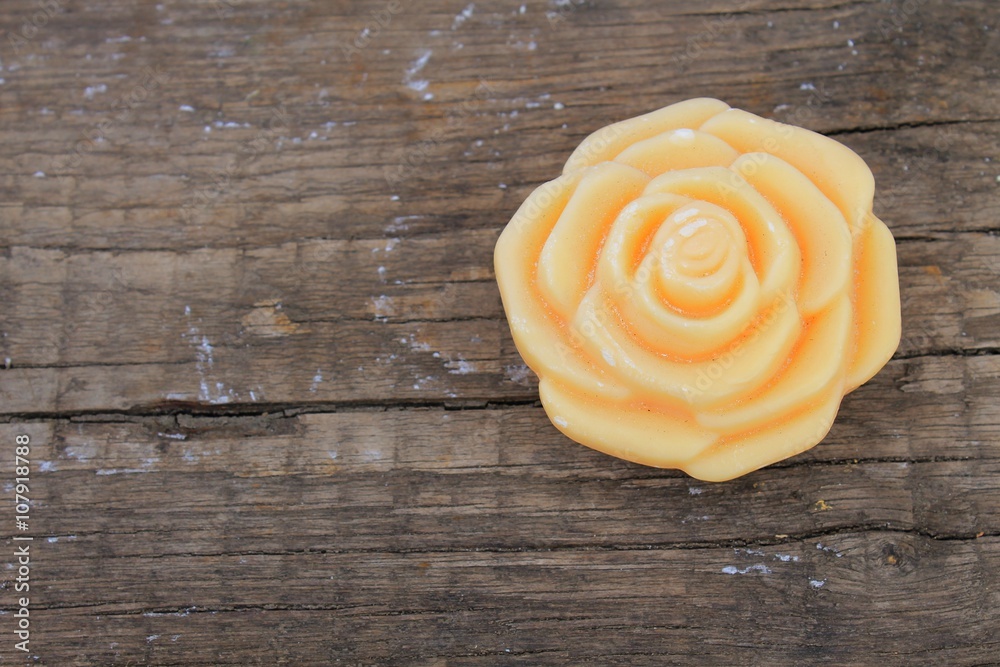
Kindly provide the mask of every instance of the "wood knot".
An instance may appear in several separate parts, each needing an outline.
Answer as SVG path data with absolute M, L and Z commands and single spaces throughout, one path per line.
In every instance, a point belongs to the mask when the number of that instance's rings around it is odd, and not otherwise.
M 241 323 L 250 335 L 262 337 L 278 337 L 309 332 L 304 327 L 294 322 L 283 312 L 280 300 L 266 300 L 255 303 L 252 310 L 241 318 Z

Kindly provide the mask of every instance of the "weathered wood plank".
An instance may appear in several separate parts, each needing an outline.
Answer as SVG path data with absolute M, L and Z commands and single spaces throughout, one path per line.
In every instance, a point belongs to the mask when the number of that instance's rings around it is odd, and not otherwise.
M 386 183 L 381 169 L 343 164 L 367 135 L 344 137 L 339 148 L 303 148 L 304 144 L 283 144 L 281 151 L 241 162 L 209 204 L 199 208 L 196 192 L 207 192 L 249 140 L 253 142 L 260 129 L 222 129 L 235 137 L 203 156 L 187 156 L 187 161 L 205 161 L 203 184 L 168 173 L 158 155 L 128 168 L 128 173 L 102 179 L 78 192 L 80 176 L 33 177 L 35 164 L 23 157 L 11 178 L 3 213 L 8 233 L 4 244 L 39 247 L 109 249 L 232 247 L 252 248 L 306 240 L 421 236 L 459 229 L 500 228 L 535 186 L 554 177 L 580 137 L 560 128 L 566 119 L 559 114 L 520 131 L 531 136 L 532 145 L 524 149 L 500 146 L 490 151 L 521 155 L 530 150 L 531 159 L 473 161 L 480 167 L 470 172 L 465 152 L 479 152 L 500 139 L 478 127 L 465 129 L 449 115 L 435 120 L 425 134 L 440 138 L 440 127 L 448 131 L 447 138 L 404 140 L 395 159 L 406 166 L 406 194 Z M 1000 123 L 990 122 L 898 129 L 837 136 L 867 160 L 877 179 L 876 209 L 900 238 L 934 232 L 992 230 L 997 229 L 996 179 L 1000 153 Z M 91 155 L 97 174 L 122 168 L 121 154 Z M 358 178 L 376 179 L 365 192 L 357 190 Z M 487 119 L 509 117 L 510 111 L 482 112 Z M 441 180 L 454 184 L 454 190 L 441 193 L 436 185 Z M 192 205 L 191 218 L 181 218 L 176 209 Z M 267 124 L 269 110 L 250 124 Z M 602 123 L 580 120 L 587 129 L 597 129 Z M 475 147 L 488 134 L 490 143 Z M 524 115 L 543 112 L 521 109 Z
M 769 12 L 766 5 L 745 2 L 746 10 L 728 17 L 723 8 L 637 7 L 582 4 L 548 21 L 549 3 L 525 3 L 526 13 L 482 8 L 451 31 L 458 8 L 408 6 L 368 47 L 346 61 L 340 45 L 355 39 L 369 17 L 364 8 L 296 3 L 227 3 L 229 17 L 219 17 L 211 3 L 172 5 L 161 12 L 110 1 L 98 25 L 61 13 L 23 50 L 0 93 L 4 115 L 0 138 L 11 152 L 0 187 L 11 244 L 98 248 L 159 248 L 275 245 L 305 238 L 378 237 L 398 218 L 412 215 L 411 232 L 501 225 L 533 186 L 552 177 L 582 135 L 609 122 L 708 92 L 749 110 L 827 132 L 927 123 L 944 125 L 840 136 L 871 162 L 888 207 L 887 216 L 898 234 L 996 228 L 995 162 L 999 158 L 997 123 L 970 122 L 996 119 L 997 33 L 982 27 L 992 5 L 982 3 L 913 3 L 913 11 L 884 3 L 836 3 L 826 9 Z M 159 66 L 170 80 L 151 87 L 129 117 L 105 132 L 107 139 L 64 167 L 62 162 L 99 122 L 115 117 L 115 100 L 143 82 L 144 67 Z M 77 68 L 40 67 L 43 58 L 71 59 Z M 9 15 L 12 26 L 31 6 L 15 1 Z M 408 85 L 414 78 L 428 82 L 431 101 Z M 402 168 L 400 181 L 386 182 L 385 168 Z M 427 51 L 433 54 L 419 73 L 407 74 Z M 635 77 L 643 86 L 615 87 L 621 77 Z M 476 94 L 481 79 L 490 83 L 488 95 Z M 185 205 L 195 206 L 194 216 L 180 215 Z M 948 26 L 943 30 L 921 31 L 923 25 Z M 177 59 L 177 48 L 198 57 Z
M 759 549 L 661 549 L 626 551 L 534 551 L 510 553 L 307 553 L 276 556 L 250 553 L 202 557 L 110 557 L 60 562 L 61 588 L 92 600 L 92 607 L 38 610 L 39 641 L 65 641 L 60 649 L 77 660 L 72 665 L 142 663 L 163 665 L 366 664 L 407 665 L 493 664 L 511 659 L 519 664 L 756 664 L 927 664 L 972 665 L 988 663 L 995 651 L 1000 604 L 996 573 L 1000 564 L 1000 542 L 994 537 L 954 544 L 893 531 L 871 531 Z M 115 587 L 95 585 L 95 581 L 115 581 Z M 60 594 L 43 584 L 43 595 Z
M 461 410 L 420 409 L 234 417 L 165 416 L 111 424 L 75 422 L 40 429 L 40 441 L 53 443 L 37 455 L 55 470 L 95 473 L 99 471 L 184 472 L 231 472 L 243 478 L 305 474 L 329 475 L 339 471 L 373 473 L 394 470 L 441 473 L 491 472 L 505 475 L 520 471 L 543 477 L 626 477 L 654 470 L 625 464 L 573 444 L 555 431 L 539 408 L 524 407 L 492 410 Z M 784 465 L 845 464 L 856 462 L 932 462 L 938 460 L 988 460 L 997 458 L 996 408 L 987 395 L 965 397 L 958 392 L 945 396 L 930 393 L 901 395 L 880 410 L 863 407 L 872 399 L 864 389 L 847 399 L 840 419 L 822 445 Z M 905 402 L 918 404 L 911 414 L 895 415 Z M 37 423 L 5 425 L 5 429 L 41 428 Z M 923 412 L 922 423 L 913 419 Z
M 118 417 L 119 422 L 73 420 L 16 422 L 0 425 L 12 437 L 16 429 L 31 429 L 45 448 L 35 454 L 58 470 L 93 473 L 101 469 L 139 469 L 167 472 L 230 472 L 243 476 L 330 474 L 342 468 L 362 472 L 382 472 L 395 469 L 429 472 L 476 471 L 506 472 L 508 466 L 542 476 L 615 475 L 650 469 L 629 464 L 573 444 L 551 426 L 540 407 L 525 406 L 482 410 L 378 409 L 342 412 L 301 412 L 299 408 L 239 417 L 193 416 L 184 412 L 156 417 Z M 1000 408 L 995 399 L 1000 366 L 997 355 L 962 357 L 924 357 L 892 361 L 876 378 L 845 398 L 836 423 L 823 444 L 791 460 L 799 465 L 813 462 L 975 460 L 995 460 L 1000 442 Z
M 0 261 L 0 274 L 11 289 L 0 296 L 7 317 L 0 350 L 13 368 L 4 371 L 3 410 L 7 414 L 149 409 L 166 404 L 217 404 L 436 401 L 456 399 L 532 400 L 537 394 L 512 343 L 493 278 L 492 252 L 496 231 L 461 232 L 455 236 L 367 241 L 315 241 L 249 250 L 213 249 L 185 252 L 148 251 L 68 253 L 64 251 L 16 248 Z M 908 357 L 930 354 L 990 352 L 1000 347 L 1000 238 L 985 233 L 899 243 L 904 332 L 898 355 Z
M 632 469 L 610 476 L 597 470 L 553 478 L 505 466 L 465 473 L 392 470 L 367 473 L 329 464 L 327 475 L 245 477 L 209 472 L 158 473 L 148 461 L 132 469 L 101 469 L 96 473 L 63 473 L 38 482 L 36 523 L 74 543 L 59 549 L 67 563 L 82 559 L 99 570 L 110 557 L 209 556 L 222 553 L 473 551 L 477 550 L 699 548 L 752 544 L 775 545 L 851 530 L 890 529 L 929 535 L 946 540 L 973 539 L 977 534 L 1000 536 L 1000 515 L 995 502 L 1000 462 L 876 463 L 770 469 L 741 484 L 709 488 L 682 477 Z M 69 604 L 80 592 L 64 588 L 47 593 L 44 599 Z M 49 506 L 59 506 L 58 515 L 45 512 Z
M 1000 367 L 995 356 L 961 358 L 973 371 L 955 373 L 953 356 L 894 361 L 888 371 L 847 399 L 840 419 L 824 443 L 801 456 L 728 485 L 704 485 L 674 471 L 658 471 L 610 458 L 572 443 L 556 432 L 538 407 L 454 411 L 435 409 L 234 417 L 165 416 L 112 423 L 51 421 L 5 424 L 0 430 L 9 441 L 17 431 L 31 434 L 44 492 L 39 501 L 61 509 L 44 523 L 54 535 L 84 533 L 106 542 L 109 532 L 155 531 L 155 548 L 180 553 L 214 553 L 221 535 L 254 549 L 281 550 L 285 544 L 337 550 L 385 548 L 386 539 L 397 548 L 506 548 L 782 541 L 774 536 L 816 534 L 846 526 L 883 526 L 953 537 L 1000 533 L 996 501 L 1000 435 L 995 389 Z M 289 543 L 266 514 L 279 509 L 298 531 Z M 165 504 L 184 511 L 162 517 Z M 129 539 L 127 553 L 138 547 Z M 95 504 L 105 510 L 94 517 Z
M 741 484 L 705 486 L 679 475 L 622 466 L 560 449 L 545 456 L 557 463 L 494 464 L 475 469 L 444 468 L 445 452 L 432 461 L 418 461 L 412 470 L 375 458 L 384 453 L 385 441 L 354 455 L 348 442 L 344 458 L 361 464 L 316 461 L 303 473 L 281 474 L 288 464 L 268 467 L 267 460 L 236 461 L 236 467 L 255 469 L 253 478 L 201 469 L 200 458 L 219 461 L 238 447 L 227 442 L 166 448 L 130 467 L 45 475 L 36 484 L 40 509 L 35 512 L 48 535 L 77 537 L 66 558 L 99 555 L 210 554 L 233 551 L 282 553 L 288 550 L 331 551 L 605 548 L 700 545 L 775 544 L 850 528 L 859 530 L 883 527 L 955 539 L 1000 533 L 1000 518 L 996 506 L 998 464 L 995 449 L 991 460 L 817 464 L 767 469 Z M 289 452 L 284 459 L 317 458 L 337 447 L 327 442 L 320 452 Z M 158 472 L 159 461 L 170 459 L 188 470 Z M 164 506 L 177 509 L 165 516 Z M 525 447 L 515 447 L 511 459 Z

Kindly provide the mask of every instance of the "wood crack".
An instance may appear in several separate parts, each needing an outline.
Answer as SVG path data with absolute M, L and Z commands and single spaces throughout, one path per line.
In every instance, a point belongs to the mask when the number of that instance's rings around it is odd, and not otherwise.
M 117 246 L 94 246 L 18 243 L 0 246 L 0 253 L 8 254 L 15 249 L 61 252 L 67 255 L 108 254 L 113 256 L 129 254 L 154 253 L 186 254 L 209 250 L 222 251 L 226 250 L 239 251 L 266 249 L 275 249 L 288 244 L 333 243 L 340 244 L 385 242 L 387 238 L 397 238 L 408 241 L 436 240 L 446 235 L 442 231 L 434 230 L 387 234 L 380 230 L 379 234 L 370 236 L 316 237 L 306 237 L 260 245 L 202 244 L 195 246 L 176 245 L 172 247 L 142 246 L 121 247 Z M 894 232 L 896 242 L 940 242 L 965 235 L 1000 235 L 1000 228 L 988 226 L 956 229 L 930 229 L 920 233 Z M 449 280 L 438 283 L 431 281 L 416 281 L 405 283 L 411 285 L 492 282 L 494 278 Z M 468 233 L 481 233 L 492 232 L 497 236 L 502 230 L 502 225 L 498 227 L 464 228 Z M 535 187 L 539 182 L 532 181 L 523 183 L 511 183 L 509 187 Z M 945 125 L 956 123 L 948 121 L 935 124 Z M 838 133 L 848 133 L 854 130 L 845 130 Z M 26 280 L 19 284 L 27 284 Z
M 895 131 L 914 128 L 948 126 L 989 123 L 1000 122 L 1000 118 L 984 118 L 980 119 L 963 119 L 904 121 L 896 123 L 883 125 L 863 125 L 822 131 L 818 133 L 831 137 L 850 134 L 862 134 L 887 131 Z
M 992 356 L 1000 354 L 1000 347 L 984 346 L 986 347 L 965 349 L 963 348 L 945 348 L 926 350 L 917 350 L 909 352 L 897 353 L 893 355 L 892 360 L 905 360 L 928 357 L 971 357 Z
M 195 401 L 171 401 L 149 411 L 149 406 L 139 406 L 125 410 L 61 411 L 22 413 L 0 413 L 0 423 L 3 418 L 16 419 L 75 417 L 100 414 L 145 415 L 179 414 L 185 412 L 184 408 L 194 405 L 200 406 L 197 411 L 202 414 L 226 415 L 225 409 L 235 409 L 234 414 L 243 415 L 268 413 L 276 410 L 326 408 L 332 411 L 360 406 L 365 409 L 376 407 L 422 407 L 442 404 L 457 405 L 464 401 L 481 402 L 494 400 L 486 396 L 425 401 L 411 401 L 404 399 L 391 399 L 383 401 L 334 401 L 310 403 L 279 402 L 273 403 L 258 402 L 245 404 L 233 403 L 220 405 L 202 404 Z M 30 370 L 143 367 L 148 366 L 184 366 L 198 363 L 196 359 L 178 360 L 113 362 L 89 361 L 72 363 L 64 362 L 44 364 L 18 363 L 0 367 L 0 373 L 15 370 Z M 505 317 L 495 316 L 461 316 L 450 318 L 377 319 L 365 318 L 298 319 L 296 323 L 378 322 L 390 325 L 423 324 L 438 324 L 458 322 L 504 322 Z M 949 347 L 897 352 L 891 359 L 903 360 L 927 357 L 975 357 L 1000 355 L 1000 347 L 991 346 L 972 348 Z M 487 358 L 470 358 L 465 361 L 487 361 Z M 171 405 L 183 406 L 179 409 L 171 409 Z
M 972 542 L 1000 537 L 1000 532 L 939 533 L 920 527 L 892 527 L 890 521 L 871 521 L 829 527 L 772 537 L 738 538 L 711 541 L 655 542 L 624 544 L 566 543 L 541 546 L 530 544 L 491 544 L 462 547 L 380 548 L 331 549 L 321 548 L 187 552 L 144 554 L 106 555 L 94 556 L 99 559 L 132 560 L 197 559 L 328 555 L 333 556 L 378 555 L 413 556 L 432 555 L 581 553 L 600 552 L 700 551 L 785 546 L 817 540 L 861 534 L 878 534 L 907 535 L 940 542 Z
M 473 397 L 433 400 L 349 401 L 337 401 L 306 403 L 230 403 L 218 405 L 182 402 L 171 402 L 156 406 L 139 406 L 135 408 L 122 410 L 87 410 L 0 414 L 0 423 L 50 421 L 54 420 L 87 421 L 97 420 L 120 421 L 122 417 L 154 417 L 171 416 L 216 417 L 220 418 L 233 417 L 267 416 L 282 413 L 285 417 L 301 414 L 334 414 L 348 412 L 380 412 L 392 410 L 435 409 L 452 411 L 469 410 L 497 410 L 521 406 L 541 406 L 537 397 L 529 396 L 522 398 L 507 398 Z

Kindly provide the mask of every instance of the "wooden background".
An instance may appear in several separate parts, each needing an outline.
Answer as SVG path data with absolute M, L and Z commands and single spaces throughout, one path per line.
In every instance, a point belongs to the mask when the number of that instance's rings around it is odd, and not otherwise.
M 5 0 L 0 7 L 0 277 L 0 469 L 4 491 L 0 664 L 76 665 L 995 665 L 1000 664 L 1000 74 L 1000 9 L 994 0 L 479 1 Z M 513 347 L 492 273 L 492 248 L 501 229 L 532 188 L 555 176 L 581 137 L 606 124 L 694 96 L 714 96 L 752 112 L 833 135 L 869 161 L 877 181 L 876 209 L 897 238 L 905 334 L 896 356 L 876 378 L 846 399 L 829 438 L 808 453 L 733 482 L 710 484 L 605 457 L 559 436 L 539 407 L 536 382 Z M 31 652 L 14 651 L 13 447 L 18 433 L 32 438 Z

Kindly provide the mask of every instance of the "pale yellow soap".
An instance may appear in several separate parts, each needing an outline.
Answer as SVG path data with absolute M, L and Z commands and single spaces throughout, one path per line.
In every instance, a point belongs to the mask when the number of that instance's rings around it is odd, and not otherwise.
M 872 214 L 874 183 L 870 170 L 857 154 L 836 141 L 804 129 L 760 118 L 713 99 L 693 99 L 604 128 L 585 139 L 568 160 L 561 176 L 533 191 L 504 230 L 495 249 L 496 275 L 513 337 L 520 354 L 540 378 L 540 398 L 552 423 L 573 440 L 612 455 L 651 466 L 677 468 L 705 481 L 730 479 L 807 450 L 822 440 L 830 429 L 843 396 L 871 378 L 890 359 L 900 340 L 900 307 L 895 243 L 886 225 Z

